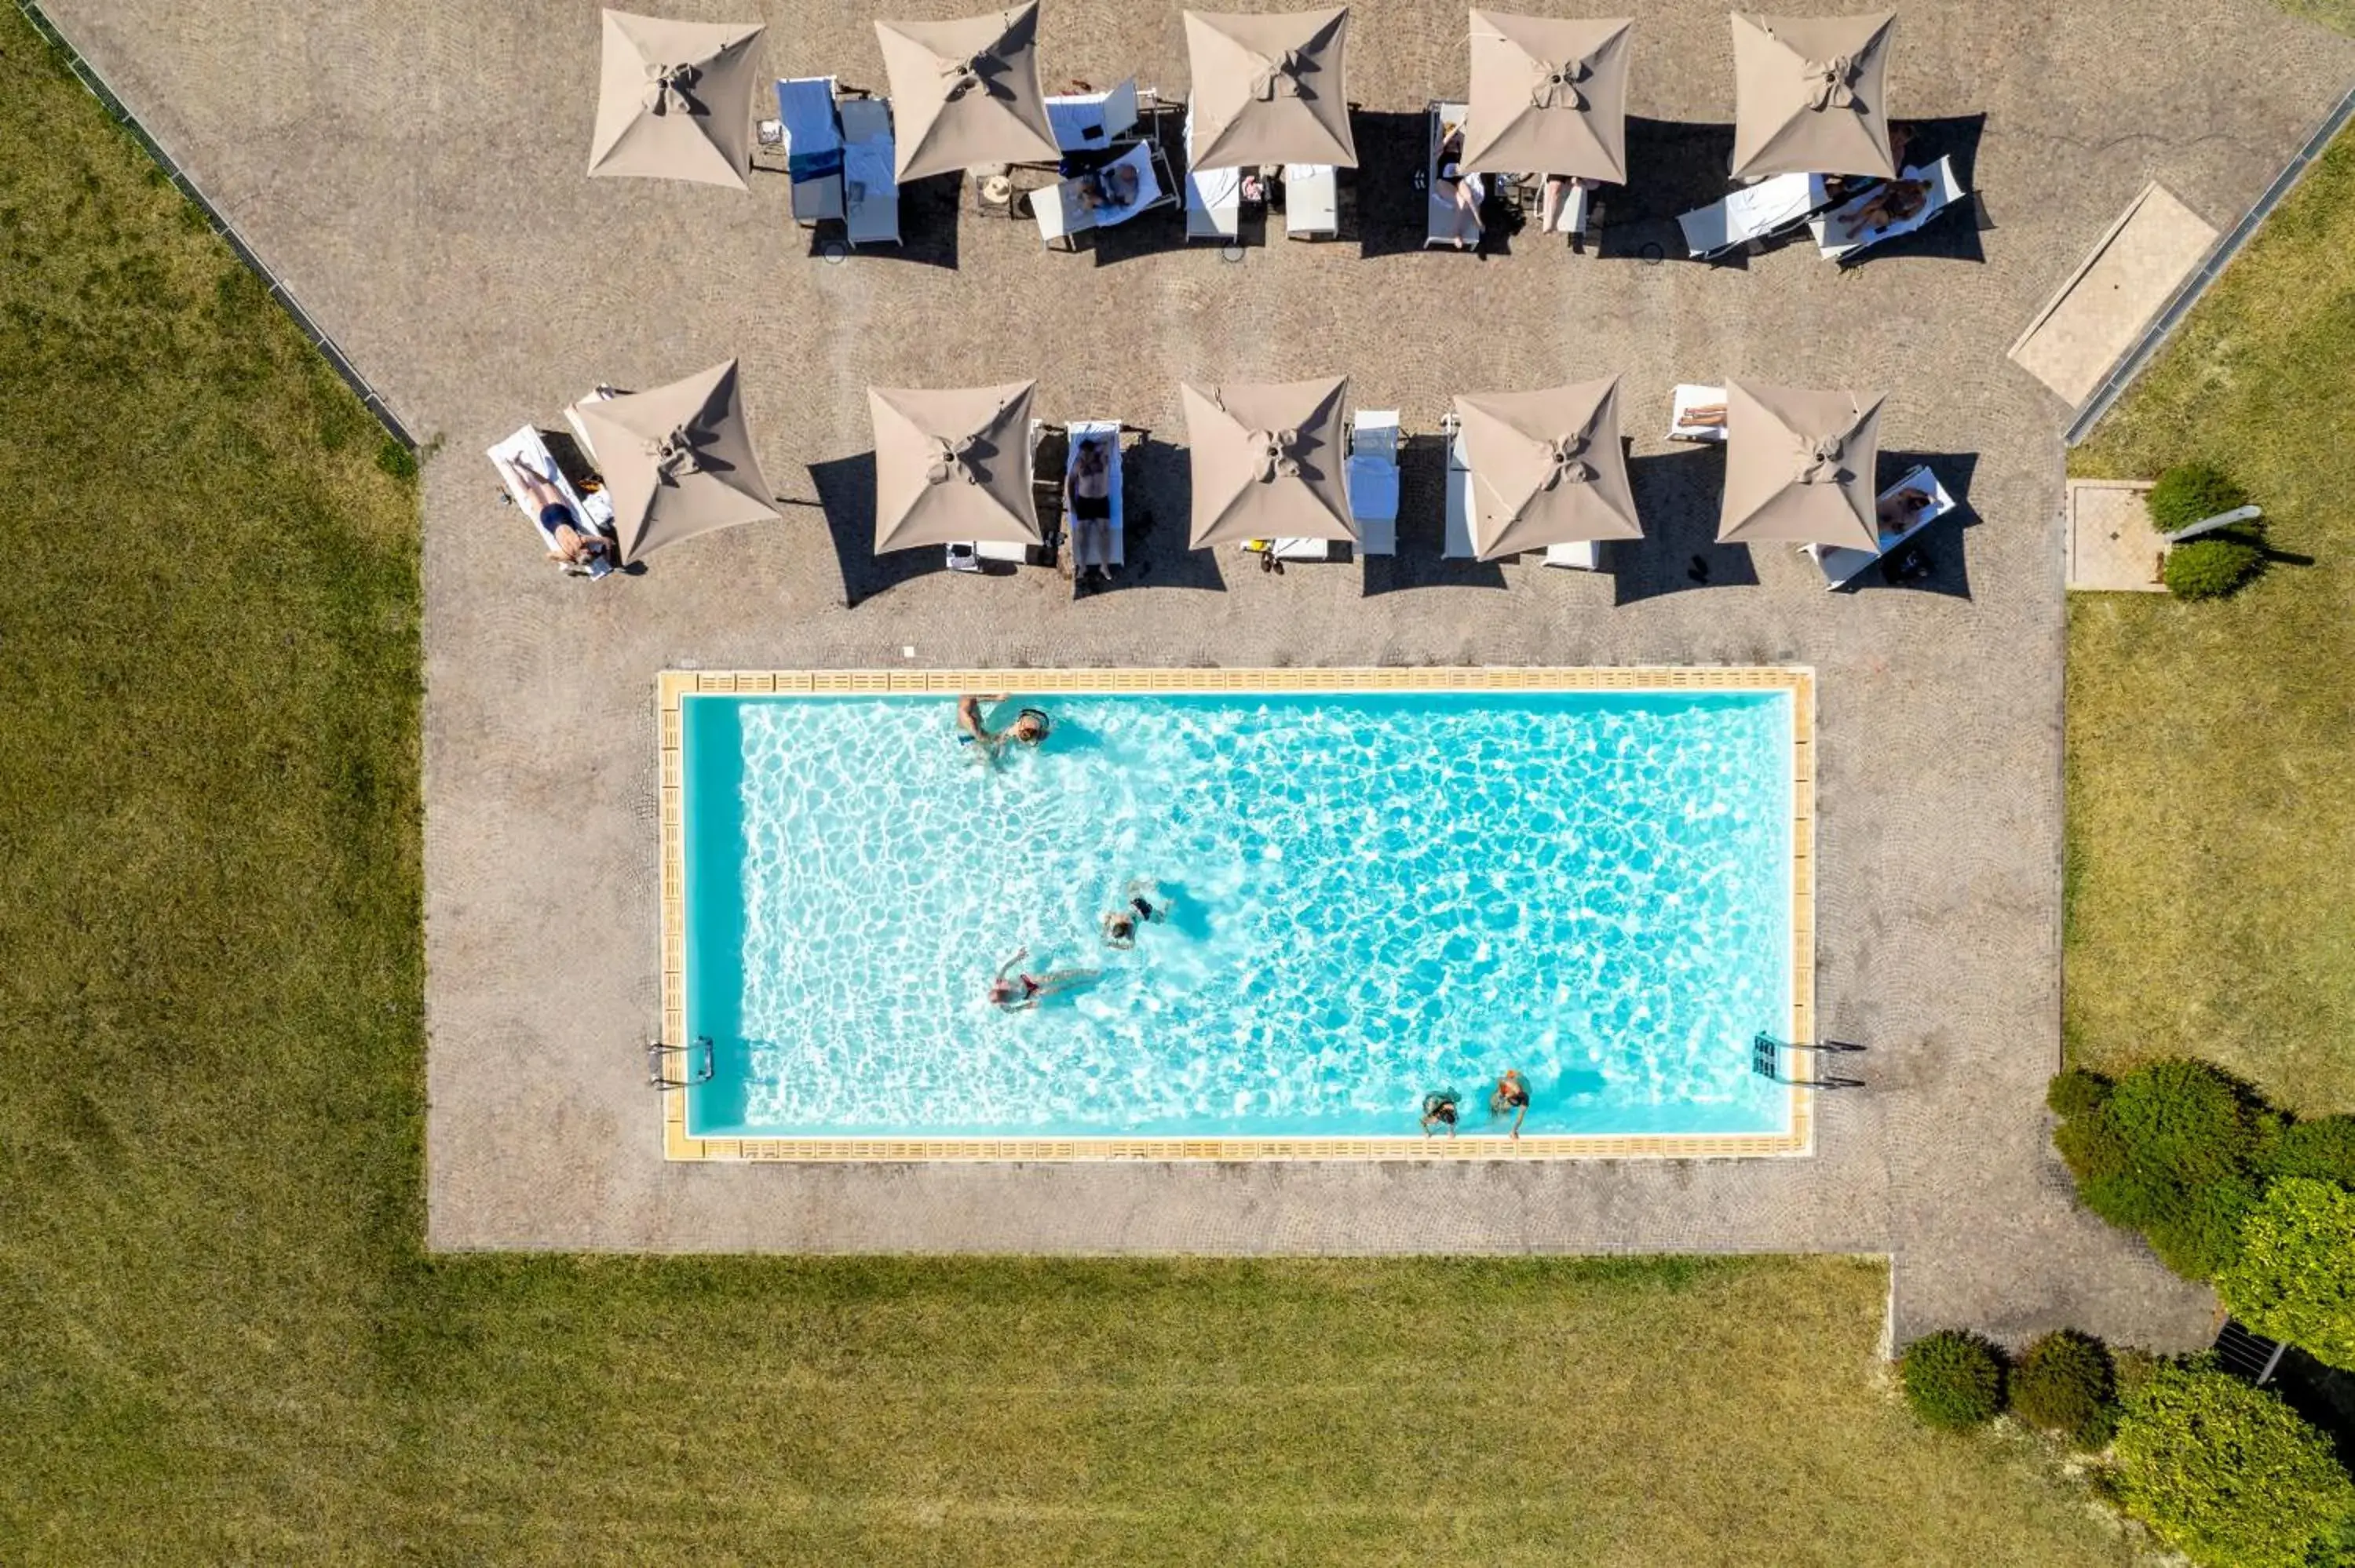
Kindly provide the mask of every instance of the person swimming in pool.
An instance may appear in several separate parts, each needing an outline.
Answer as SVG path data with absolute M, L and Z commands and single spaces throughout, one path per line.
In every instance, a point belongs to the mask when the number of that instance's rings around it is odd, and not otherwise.
M 963 694 L 957 700 L 957 723 L 966 743 L 980 745 L 987 755 L 993 753 L 1009 739 L 1029 746 L 1040 745 L 1049 734 L 1050 721 L 1044 711 L 1034 707 L 1023 707 L 1013 725 L 1004 731 L 991 731 L 986 723 L 981 705 L 1007 701 L 1007 694 Z
M 1425 1096 L 1420 1124 L 1425 1138 L 1433 1136 L 1435 1126 L 1444 1125 L 1451 1139 L 1456 1137 L 1458 1116 L 1458 1097 L 1453 1089 L 1431 1092 Z
M 1104 915 L 1100 925 L 1108 946 L 1122 949 L 1133 948 L 1140 924 L 1163 922 L 1167 917 L 1167 906 L 1156 906 L 1146 895 L 1151 885 L 1141 878 L 1130 881 L 1124 892 L 1125 902 L 1123 907 Z
M 1508 1069 L 1503 1074 L 1491 1096 L 1490 1109 L 1492 1117 L 1501 1118 L 1508 1109 L 1515 1114 L 1508 1137 L 1517 1141 L 1529 1105 L 1529 1095 L 1526 1081 L 1517 1069 Z
M 1051 970 L 1037 976 L 1018 968 L 1028 954 L 1027 946 L 1018 950 L 1001 966 L 990 983 L 987 999 L 1003 1012 L 1023 1011 L 1037 1007 L 1043 999 L 1082 985 L 1095 979 L 1099 971 L 1092 969 Z

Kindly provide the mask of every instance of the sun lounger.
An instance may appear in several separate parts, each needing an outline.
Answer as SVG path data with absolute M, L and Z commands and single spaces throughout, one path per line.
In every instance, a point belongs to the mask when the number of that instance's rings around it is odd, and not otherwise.
M 1359 553 L 1368 556 L 1391 556 L 1396 553 L 1396 525 L 1399 508 L 1401 427 L 1399 411 L 1359 410 L 1352 418 L 1345 481 L 1352 517 L 1359 528 Z
M 792 185 L 792 214 L 796 222 L 806 225 L 844 217 L 844 140 L 836 107 L 834 77 L 778 79 L 776 90 Z
M 947 567 L 953 571 L 983 572 L 986 560 L 1018 565 L 1044 564 L 1053 538 L 1052 513 L 1040 510 L 1039 525 L 1047 544 L 1039 546 L 1010 541 L 957 541 L 945 545 Z M 1032 462 L 1034 503 L 1052 500 L 1059 507 L 1062 486 L 1050 469 L 1042 474 L 1039 465 L 1047 428 L 1043 420 L 1034 418 L 1028 423 L 1028 437 Z
M 1772 176 L 1735 190 L 1713 205 L 1680 215 L 1678 218 L 1691 257 L 1705 260 L 1796 227 L 1828 205 L 1829 197 L 1824 175 L 1808 174 L 1788 174 Z
M 1286 238 L 1293 239 L 1337 238 L 1337 170 L 1334 164 L 1288 164 L 1284 165 L 1284 180 Z
M 1462 128 L 1468 116 L 1468 105 L 1457 102 L 1433 102 L 1426 110 L 1426 163 L 1423 184 L 1426 194 L 1426 232 L 1423 246 L 1468 249 L 1476 245 L 1481 234 L 1474 219 L 1456 204 L 1450 183 L 1440 178 L 1441 155 L 1451 127 Z M 1478 175 L 1464 176 L 1475 183 L 1476 190 L 1486 194 Z
M 1233 167 L 1197 171 L 1193 166 L 1193 125 L 1189 96 L 1183 139 L 1188 164 L 1184 181 L 1187 240 L 1208 239 L 1231 244 L 1241 238 L 1241 171 Z
M 1722 420 L 1713 425 L 1696 423 L 1690 418 L 1691 410 L 1710 406 L 1721 411 L 1726 404 L 1726 391 L 1721 387 L 1688 384 L 1678 384 L 1672 393 L 1672 418 L 1668 439 L 1674 440 L 1709 441 L 1721 442 L 1726 440 L 1726 429 Z
M 1101 169 L 1031 193 L 1032 209 L 1041 238 L 1049 246 L 1074 247 L 1076 236 L 1090 229 L 1114 226 L 1174 199 L 1159 177 L 1152 143 L 1139 142 Z M 1090 204 L 1084 197 L 1087 185 L 1113 170 L 1135 170 L 1137 191 L 1134 200 L 1118 207 Z
M 1043 99 L 1048 119 L 1059 148 L 1067 153 L 1108 150 L 1136 125 L 1139 116 L 1139 94 L 1133 77 L 1105 92 L 1050 96 Z
M 1874 191 L 1867 191 L 1843 206 L 1811 219 L 1809 226 L 1823 258 L 1846 264 L 1872 245 L 1916 231 L 1966 196 L 1954 172 L 1951 158 L 1942 158 L 1927 169 L 1907 168 L 1902 178 L 1923 181 L 1929 186 L 1923 206 L 1910 217 L 1846 236 L 1847 221 L 1873 199 Z
M 1803 546 L 1801 551 L 1814 559 L 1825 576 L 1828 590 L 1842 587 L 1883 556 L 1905 543 L 1923 528 L 1953 510 L 1957 503 L 1927 465 L 1919 465 L 1878 496 L 1879 503 L 1887 503 L 1910 487 L 1928 493 L 1931 502 L 1897 532 L 1881 534 L 1878 550 L 1872 551 L 1817 544 Z
M 506 465 L 513 462 L 551 481 L 585 526 L 592 527 L 611 542 L 615 538 L 614 515 L 610 500 L 600 491 L 584 498 L 556 463 L 538 429 L 527 425 L 487 450 L 510 500 L 530 518 L 551 554 L 558 546 L 552 529 L 541 524 L 526 493 Z M 584 567 L 564 565 L 567 573 L 602 578 L 614 568 L 609 556 L 596 559 Z
M 839 103 L 839 117 L 845 141 L 843 184 L 847 242 L 855 248 L 866 244 L 900 244 L 899 188 L 893 173 L 894 134 L 889 100 L 853 98 Z
M 1448 559 L 1474 559 L 1472 474 L 1461 436 L 1459 421 L 1451 413 L 1442 424 L 1446 449 L 1445 515 L 1443 556 Z
M 1068 426 L 1069 444 L 1065 471 L 1067 482 L 1083 440 L 1093 436 L 1110 445 L 1110 517 L 1103 546 L 1092 549 L 1085 546 L 1076 519 L 1066 517 L 1066 529 L 1071 545 L 1074 592 L 1079 592 L 1086 573 L 1092 568 L 1111 569 L 1124 567 L 1124 488 L 1120 444 L 1122 427 L 1118 420 L 1074 421 Z
M 1555 544 L 1546 549 L 1543 559 L 1544 565 L 1549 567 L 1588 571 L 1599 571 L 1601 567 L 1599 546 L 1595 541 L 1579 541 Z

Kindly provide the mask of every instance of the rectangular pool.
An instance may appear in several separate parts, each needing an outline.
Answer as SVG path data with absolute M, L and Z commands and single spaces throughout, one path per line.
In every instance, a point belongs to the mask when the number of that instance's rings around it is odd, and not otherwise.
M 952 683 L 929 675 L 666 676 L 668 1037 L 710 1041 L 710 1079 L 672 1095 L 671 1153 L 690 1157 L 852 1158 L 1797 1152 L 1807 1132 L 1790 1087 L 1752 1071 L 1753 1037 L 1802 1038 L 1807 991 L 1800 967 L 1811 720 L 1805 672 L 1027 672 L 957 679 L 1017 695 L 990 711 L 996 727 L 1033 705 L 1052 720 L 1044 744 L 987 749 L 961 740 Z M 1525 1077 L 1530 1103 L 1518 1145 L 1487 1103 L 1507 1068 Z M 1049 994 L 1019 1012 L 992 1004 L 991 980 L 1022 948 L 1009 975 L 1050 978 Z M 1165 914 L 1120 948 L 1105 940 L 1103 919 L 1136 892 Z M 1457 1097 L 1460 1138 L 1425 1144 L 1417 1119 L 1430 1093 Z

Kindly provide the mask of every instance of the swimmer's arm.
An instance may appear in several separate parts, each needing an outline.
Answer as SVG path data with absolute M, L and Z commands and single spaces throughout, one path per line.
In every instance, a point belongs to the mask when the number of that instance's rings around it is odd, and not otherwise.
M 994 978 L 993 983 L 1001 983 L 1006 980 L 1009 972 L 1028 956 L 1027 946 L 1019 949 L 1001 965 Z

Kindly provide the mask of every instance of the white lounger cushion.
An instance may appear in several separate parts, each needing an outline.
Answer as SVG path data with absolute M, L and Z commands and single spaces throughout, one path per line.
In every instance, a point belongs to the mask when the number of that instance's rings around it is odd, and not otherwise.
M 613 534 L 613 512 L 609 499 L 600 493 L 585 501 L 555 463 L 537 429 L 527 425 L 486 450 L 506 489 L 516 504 L 538 529 L 548 550 L 554 552 L 557 542 L 550 528 L 541 525 L 537 513 L 506 465 L 516 462 L 538 476 L 550 478 L 580 520 L 611 538 Z M 603 577 L 613 568 L 611 559 L 599 558 L 587 568 L 592 577 Z
M 1923 206 L 1911 217 L 1891 224 L 1860 231 L 1853 238 L 1842 239 L 1846 221 L 1872 200 L 1880 186 L 1866 192 L 1839 207 L 1810 220 L 1810 228 L 1823 257 L 1837 260 L 1883 241 L 1916 231 L 1966 195 L 1953 170 L 1951 158 L 1942 158 L 1928 169 L 1908 168 L 1902 177 L 1926 182 L 1929 187 Z
M 846 141 L 844 180 L 847 239 L 854 246 L 866 243 L 900 243 L 899 190 L 893 172 L 894 137 L 888 101 L 854 99 L 843 101 L 839 111 Z
M 1590 571 L 1600 570 L 1599 545 L 1592 540 L 1555 544 L 1549 546 L 1544 554 L 1544 565 L 1550 567 Z
M 1928 492 L 1932 502 L 1898 533 L 1881 535 L 1879 548 L 1873 551 L 1812 544 L 1801 547 L 1823 570 L 1828 588 L 1838 588 L 1874 562 L 1952 510 L 1956 502 L 1927 465 L 1917 466 L 1879 495 L 1876 503 L 1885 503 L 1910 487 Z
M 1192 166 L 1193 126 L 1189 97 L 1184 134 L 1188 168 L 1184 180 L 1188 238 L 1236 239 L 1241 234 L 1241 170 L 1232 167 L 1198 171 Z
M 1081 569 L 1096 567 L 1124 565 L 1124 489 L 1119 443 L 1121 426 L 1118 420 L 1073 421 L 1068 426 L 1069 439 L 1066 469 L 1067 481 L 1085 437 L 1099 437 L 1110 446 L 1110 516 L 1104 550 L 1092 556 L 1084 553 L 1076 519 L 1071 519 L 1068 531 L 1071 545 L 1075 580 Z
M 1138 94 L 1134 77 L 1103 92 L 1048 96 L 1043 101 L 1050 125 L 1059 148 L 1064 152 L 1102 151 L 1135 126 L 1139 117 Z
M 1793 227 L 1821 208 L 1829 197 L 1823 175 L 1809 174 L 1784 174 L 1739 188 L 1713 205 L 1678 216 L 1689 253 L 1695 257 L 1706 257 Z
M 1460 431 L 1448 436 L 1444 559 L 1471 559 L 1475 555 L 1472 534 L 1472 476 Z
M 1135 200 L 1120 208 L 1085 207 L 1077 197 L 1080 185 L 1093 175 L 1081 175 L 1031 194 L 1034 217 L 1042 238 L 1049 242 L 1092 228 L 1114 226 L 1167 200 L 1159 184 L 1148 146 L 1141 142 L 1103 169 L 1132 168 L 1137 173 L 1137 193 Z
M 1714 426 L 1688 424 L 1687 410 L 1699 407 L 1712 406 L 1722 408 L 1726 401 L 1725 388 L 1720 387 L 1680 383 L 1674 389 L 1672 397 L 1672 418 L 1668 439 L 1722 442 L 1727 439 L 1725 427 L 1721 422 Z
M 1334 164 L 1288 164 L 1284 165 L 1285 217 L 1287 238 L 1337 236 L 1337 171 Z

